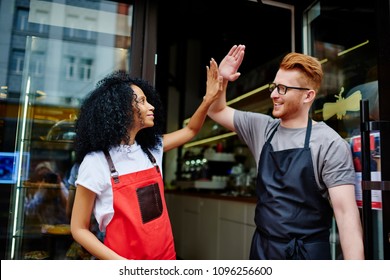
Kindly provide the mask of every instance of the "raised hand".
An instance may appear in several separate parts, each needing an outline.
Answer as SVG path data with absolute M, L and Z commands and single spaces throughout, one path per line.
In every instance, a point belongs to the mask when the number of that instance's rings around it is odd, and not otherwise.
M 229 81 L 235 81 L 242 74 L 238 72 L 237 71 L 242 62 L 244 56 L 245 50 L 245 45 L 234 45 L 220 63 L 219 68 L 220 75 L 225 79 Z
M 215 99 L 222 90 L 222 81 L 223 79 L 218 70 L 218 66 L 215 60 L 212 58 L 210 61 L 210 66 L 206 66 L 207 70 L 206 94 L 207 95 L 204 96 L 213 100 Z

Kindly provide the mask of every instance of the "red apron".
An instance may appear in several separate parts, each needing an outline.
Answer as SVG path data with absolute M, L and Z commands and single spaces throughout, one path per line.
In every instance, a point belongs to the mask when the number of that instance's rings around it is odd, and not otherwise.
M 128 259 L 147 260 L 175 260 L 176 256 L 171 225 L 166 206 L 164 194 L 164 186 L 161 174 L 155 160 L 149 151 L 145 151 L 148 155 L 155 167 L 145 170 L 124 175 L 118 176 L 110 156 L 106 152 L 106 157 L 109 163 L 112 176 L 113 200 L 114 216 L 106 228 L 104 244 L 120 255 Z

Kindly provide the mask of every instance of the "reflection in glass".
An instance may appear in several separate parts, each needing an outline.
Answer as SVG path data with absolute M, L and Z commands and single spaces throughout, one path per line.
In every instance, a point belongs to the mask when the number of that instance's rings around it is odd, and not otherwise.
M 18 100 L 19 108 L 16 133 L 15 163 L 18 174 L 14 177 L 11 199 L 11 215 L 9 223 L 10 240 L 7 250 L 9 259 L 40 258 L 63 259 L 71 238 L 69 228 L 69 219 L 66 215 L 66 208 L 69 190 L 68 178 L 74 162 L 73 141 L 75 136 L 74 127 L 79 107 L 83 99 L 101 78 L 114 70 L 129 70 L 129 57 L 132 23 L 132 5 L 108 1 L 72 1 L 72 5 L 64 2 L 31 0 L 31 1 L 15 1 L 16 16 L 14 29 L 9 28 L 16 39 L 10 44 L 9 81 L 8 89 L 15 96 L 21 96 Z

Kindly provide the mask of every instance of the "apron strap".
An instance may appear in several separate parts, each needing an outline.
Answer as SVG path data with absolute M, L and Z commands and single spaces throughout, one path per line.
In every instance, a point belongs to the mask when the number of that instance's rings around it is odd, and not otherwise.
M 111 176 L 114 180 L 115 183 L 119 183 L 119 174 L 115 168 L 114 164 L 110 155 L 108 151 L 106 150 L 105 149 L 104 154 L 109 165 L 110 173 L 111 171 Z M 150 151 L 146 148 L 142 148 L 142 149 L 146 154 L 153 165 L 156 169 L 158 173 L 162 173 L 160 171 L 160 169 L 154 157 Z
M 111 176 L 114 180 L 115 183 L 119 183 L 119 174 L 116 170 L 111 157 L 108 151 L 106 150 L 105 149 L 104 154 L 109 165 L 110 173 L 111 171 Z
M 310 139 L 312 126 L 312 121 L 310 117 L 309 116 L 308 121 L 306 133 L 304 148 L 309 148 Z
M 266 142 L 269 143 L 270 143 L 279 126 L 280 125 L 280 121 L 271 132 L 270 136 L 269 137 Z
M 154 165 L 158 173 L 160 173 L 160 169 L 154 157 L 150 151 L 146 148 L 142 147 L 142 149 L 147 155 L 149 159 L 153 165 L 153 167 Z

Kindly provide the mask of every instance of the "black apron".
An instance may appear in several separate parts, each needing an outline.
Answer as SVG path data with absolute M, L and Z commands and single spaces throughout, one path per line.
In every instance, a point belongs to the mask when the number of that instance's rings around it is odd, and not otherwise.
M 278 151 L 273 151 L 271 141 L 279 125 L 274 129 L 265 144 L 260 155 L 256 191 L 258 199 L 255 214 L 255 222 L 257 227 L 252 240 L 250 259 L 331 259 L 329 238 L 333 212 L 328 200 L 322 196 L 315 179 L 311 153 L 309 146 L 312 122 L 309 118 L 306 134 L 304 148 L 297 148 Z

